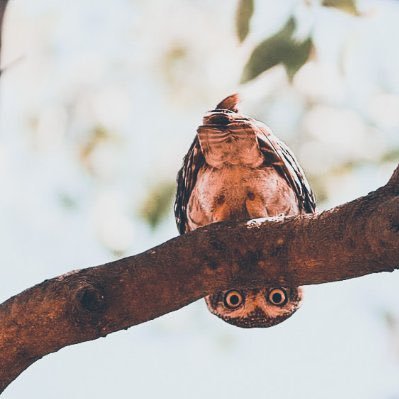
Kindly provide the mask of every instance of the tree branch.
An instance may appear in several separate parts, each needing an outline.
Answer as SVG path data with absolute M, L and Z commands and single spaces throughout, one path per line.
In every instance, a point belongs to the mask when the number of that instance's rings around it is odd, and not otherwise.
M 388 183 L 387 182 L 387 186 L 391 187 L 392 189 L 395 193 L 399 193 L 399 165 L 398 165 L 393 173 L 393 174 Z
M 0 392 L 26 368 L 40 358 L 65 346 L 102 337 L 108 334 L 152 319 L 180 308 L 208 294 L 231 288 L 248 288 L 273 283 L 289 286 L 316 284 L 347 279 L 398 268 L 399 250 L 399 198 L 397 194 L 397 169 L 387 185 L 366 196 L 320 214 L 283 218 L 258 219 L 247 222 L 213 224 L 169 241 L 144 253 L 96 267 L 75 271 L 41 283 L 11 298 L 0 306 Z

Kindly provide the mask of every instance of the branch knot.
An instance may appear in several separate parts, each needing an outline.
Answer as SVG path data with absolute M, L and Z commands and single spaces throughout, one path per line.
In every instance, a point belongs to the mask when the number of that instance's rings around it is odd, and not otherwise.
M 88 284 L 78 289 L 75 293 L 75 297 L 77 302 L 82 309 L 91 312 L 95 312 L 100 310 L 105 307 L 105 299 L 104 294 L 101 289 L 90 284 Z

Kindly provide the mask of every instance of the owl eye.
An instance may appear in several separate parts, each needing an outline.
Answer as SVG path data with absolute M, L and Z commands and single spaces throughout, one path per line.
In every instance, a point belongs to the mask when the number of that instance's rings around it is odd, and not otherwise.
M 268 294 L 268 301 L 274 305 L 278 306 L 282 306 L 286 304 L 288 299 L 287 294 L 285 290 L 281 288 L 276 288 L 271 290 Z
M 240 292 L 235 290 L 232 290 L 227 292 L 224 296 L 224 304 L 227 308 L 234 309 L 235 309 L 242 305 L 243 301 L 243 296 Z

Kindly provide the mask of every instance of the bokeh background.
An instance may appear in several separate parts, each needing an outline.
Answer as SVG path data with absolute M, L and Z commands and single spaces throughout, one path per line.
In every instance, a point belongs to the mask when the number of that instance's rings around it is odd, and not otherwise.
M 352 1 L 194 0 L 84 0 L 69 2 L 58 0 L 10 0 L 4 23 L 0 109 L 0 243 L 1 247 L 0 294 L 1 301 L 40 281 L 79 268 L 105 263 L 117 258 L 138 253 L 177 235 L 172 209 L 176 174 L 204 113 L 226 96 L 237 91 L 242 97 L 241 111 L 267 123 L 296 153 L 310 180 L 322 210 L 365 194 L 385 183 L 399 161 L 399 2 L 392 0 Z M 399 273 L 370 276 L 350 281 L 307 287 L 303 308 L 288 321 L 270 329 L 242 330 L 224 323 L 208 313 L 202 300 L 161 318 L 99 340 L 68 347 L 41 360 L 24 372 L 3 394 L 4 399 L 37 398 L 215 398 L 269 397 L 288 398 L 399 398 Z

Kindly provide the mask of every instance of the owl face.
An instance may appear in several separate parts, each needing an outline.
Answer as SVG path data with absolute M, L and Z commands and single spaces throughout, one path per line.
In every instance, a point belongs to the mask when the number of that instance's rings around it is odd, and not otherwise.
M 286 288 L 280 287 L 265 287 L 265 288 L 242 290 L 233 290 L 224 291 L 208 296 L 205 299 L 209 310 L 218 317 L 231 324 L 242 328 L 267 327 L 273 326 L 280 323 L 289 317 L 300 307 L 302 299 L 302 287 L 296 287 Z

